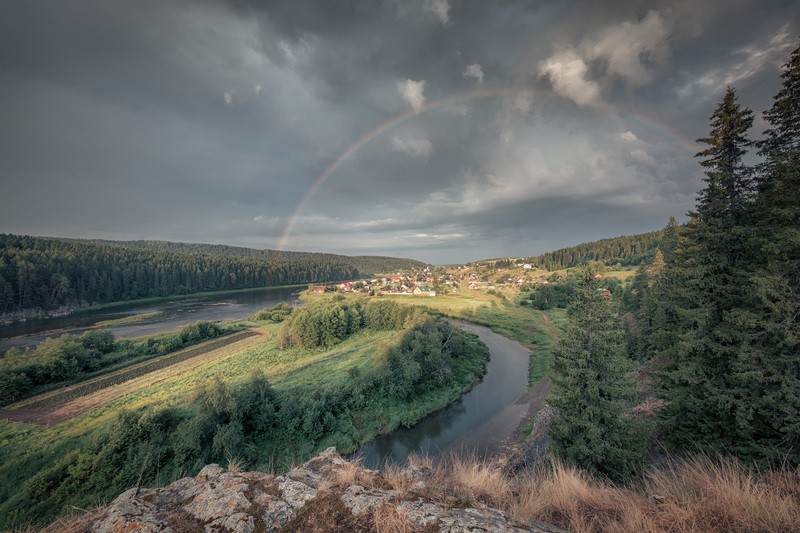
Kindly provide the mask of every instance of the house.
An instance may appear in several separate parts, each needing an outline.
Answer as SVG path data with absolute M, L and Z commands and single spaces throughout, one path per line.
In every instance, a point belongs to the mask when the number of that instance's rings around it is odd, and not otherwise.
M 328 290 L 327 286 L 321 285 L 319 286 L 314 286 L 313 288 L 313 292 L 316 293 L 324 293 Z
M 478 287 L 477 283 L 473 282 L 472 281 L 469 285 L 469 289 L 476 290 L 478 289 Z
M 522 265 L 523 270 L 524 269 L 532 269 L 532 265 L 527 263 L 526 263 Z
M 418 285 L 413 289 L 413 294 L 418 295 L 426 295 L 429 297 L 435 297 L 436 293 L 433 289 L 425 285 Z

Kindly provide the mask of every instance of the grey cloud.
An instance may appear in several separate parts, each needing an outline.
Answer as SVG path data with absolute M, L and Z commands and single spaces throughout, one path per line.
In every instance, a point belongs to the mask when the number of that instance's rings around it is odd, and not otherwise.
M 0 231 L 71 236 L 207 241 L 273 248 L 304 198 L 287 247 L 341 252 L 406 254 L 430 261 L 452 262 L 489 256 L 527 255 L 589 239 L 656 228 L 691 209 L 702 178 L 690 140 L 705 135 L 720 83 L 736 83 L 742 103 L 760 112 L 778 88 L 778 66 L 798 42 L 800 7 L 788 0 L 715 2 L 485 2 L 416 0 L 412 2 L 349 0 L 343 2 L 291 1 L 142 2 L 9 0 L 3 4 L 0 34 Z M 373 136 L 377 127 L 415 107 L 420 112 Z M 425 105 L 477 90 L 481 92 L 429 110 Z

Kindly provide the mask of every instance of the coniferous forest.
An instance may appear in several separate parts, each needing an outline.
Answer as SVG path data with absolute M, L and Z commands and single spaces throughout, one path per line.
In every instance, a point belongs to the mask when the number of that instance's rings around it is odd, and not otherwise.
M 350 279 L 377 271 L 423 265 L 417 261 L 377 257 L 352 257 L 338 255 L 295 252 L 278 253 L 270 250 L 252 250 L 244 248 L 149 241 L 124 242 L 67 240 L 1 234 L 0 239 L 0 313 L 53 309 L 63 306 L 77 307 L 85 305 L 207 291 L 218 291 Z
M 670 219 L 651 261 L 642 264 L 621 300 L 622 322 L 615 307 L 597 295 L 598 282 L 589 270 L 577 283 L 578 294 L 570 307 L 571 320 L 556 358 L 553 401 L 562 414 L 551 430 L 555 451 L 568 462 L 617 480 L 629 477 L 641 463 L 642 427 L 635 427 L 639 422 L 626 417 L 635 400 L 634 383 L 629 380 L 632 361 L 620 357 L 624 322 L 627 326 L 630 354 L 653 380 L 653 391 L 662 403 L 652 435 L 671 452 L 736 457 L 748 464 L 770 467 L 800 464 L 800 47 L 785 65 L 781 88 L 763 117 L 769 126 L 760 140 L 752 138 L 753 112 L 738 101 L 735 90 L 729 87 L 711 116 L 709 134 L 698 141 L 706 146 L 697 156 L 704 171 L 705 186 L 698 194 L 696 207 L 685 226 Z
M 620 264 L 625 266 L 638 265 L 652 259 L 656 250 L 660 244 L 663 234 L 663 229 L 651 232 L 610 238 L 563 248 L 532 257 L 528 257 L 525 261 L 531 264 L 551 271 L 574 267 L 590 261 L 601 261 L 608 265 Z

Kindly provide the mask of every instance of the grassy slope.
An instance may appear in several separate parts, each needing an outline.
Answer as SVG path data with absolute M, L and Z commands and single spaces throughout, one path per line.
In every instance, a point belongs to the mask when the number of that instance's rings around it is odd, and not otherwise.
M 438 296 L 432 298 L 420 296 L 402 296 L 384 295 L 380 297 L 390 299 L 402 304 L 425 307 L 435 314 L 461 319 L 488 327 L 497 333 L 519 341 L 533 350 L 529 378 L 530 386 L 542 379 L 548 373 L 553 360 L 555 347 L 553 325 L 556 331 L 565 322 L 566 312 L 560 308 L 543 312 L 526 306 L 520 306 L 507 297 L 491 295 L 479 290 L 463 290 L 458 293 Z M 330 295 L 304 293 L 302 297 L 309 301 L 330 298 Z M 352 294 L 350 298 L 358 298 Z
M 378 365 L 376 348 L 382 344 L 391 345 L 399 339 L 401 332 L 376 332 L 362 331 L 329 350 L 278 349 L 276 339 L 279 325 L 264 325 L 262 342 L 180 375 L 172 375 L 169 367 L 148 375 L 151 386 L 134 391 L 60 424 L 47 428 L 0 421 L 0 504 L 0 522 L 8 523 L 9 513 L 19 512 L 19 488 L 22 483 L 73 449 L 81 449 L 96 436 L 107 431 L 120 411 L 168 406 L 189 410 L 194 391 L 216 378 L 232 384 L 245 379 L 256 369 L 263 370 L 278 394 L 285 394 L 298 389 L 308 394 L 320 388 L 333 387 L 347 387 L 354 367 L 365 373 Z M 286 466 L 297 460 L 303 460 L 319 449 L 332 445 L 342 446 L 345 441 L 352 448 L 341 451 L 352 451 L 357 444 L 369 441 L 380 432 L 389 430 L 401 425 L 410 425 L 429 413 L 450 403 L 471 386 L 482 371 L 487 354 L 474 337 L 469 337 L 475 356 L 463 361 L 454 369 L 457 379 L 448 387 L 416 397 L 410 402 L 381 398 L 375 399 L 344 440 L 339 436 L 332 436 L 317 444 L 316 449 L 310 445 L 292 446 L 284 450 L 284 456 L 267 458 L 257 467 Z M 82 498 L 81 504 L 90 505 L 97 496 Z M 236 342 L 229 349 L 242 345 Z

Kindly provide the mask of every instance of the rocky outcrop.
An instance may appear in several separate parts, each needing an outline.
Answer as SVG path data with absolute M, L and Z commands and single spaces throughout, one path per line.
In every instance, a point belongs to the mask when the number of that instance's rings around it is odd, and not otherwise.
M 183 478 L 165 487 L 156 489 L 129 489 L 87 523 L 84 530 L 96 533 L 167 532 L 247 533 L 289 531 L 328 531 L 483 532 L 520 532 L 559 533 L 560 529 L 540 523 L 514 524 L 503 511 L 484 506 L 456 508 L 424 497 L 425 475 L 414 469 L 408 469 L 409 490 L 397 491 L 377 472 L 361 468 L 341 458 L 334 448 L 329 448 L 309 461 L 283 475 L 226 470 L 217 465 L 207 465 L 195 478 Z

